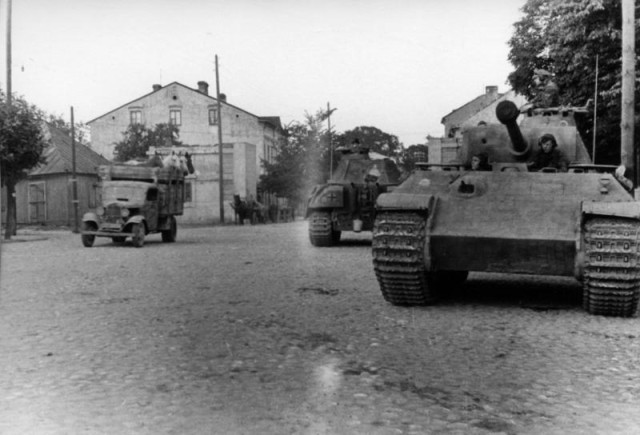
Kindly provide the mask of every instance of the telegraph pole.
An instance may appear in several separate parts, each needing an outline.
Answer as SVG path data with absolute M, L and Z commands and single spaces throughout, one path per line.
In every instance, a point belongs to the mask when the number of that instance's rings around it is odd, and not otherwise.
M 11 70 L 12 66 L 11 35 L 11 27 L 12 5 L 12 0 L 7 0 L 7 22 L 6 45 L 6 65 L 7 87 L 7 104 L 10 108 L 12 104 L 12 83 Z
M 218 133 L 219 155 L 219 204 L 220 222 L 224 223 L 225 220 L 224 215 L 224 193 L 223 160 L 222 122 L 221 104 L 220 95 L 219 70 L 218 69 L 218 56 L 215 55 L 216 90 L 217 107 L 218 117 Z
M 328 131 L 328 141 L 330 152 L 330 179 L 332 178 L 333 170 L 333 148 L 332 144 L 331 127 L 331 113 L 336 110 L 338 110 L 336 108 L 332 109 L 331 110 L 330 105 L 328 101 L 327 104 L 327 109 Z
M 74 115 L 74 110 L 72 105 L 70 109 L 71 129 L 72 159 L 72 192 L 73 198 L 72 200 L 74 208 L 74 228 L 73 232 L 78 234 L 79 230 L 79 205 L 77 184 L 76 163 L 76 147 L 75 138 Z
M 634 149 L 634 125 L 635 81 L 635 0 L 622 0 L 622 43 L 621 102 L 621 163 L 628 169 L 632 170 L 634 183 L 636 187 L 640 184 L 640 178 L 638 162 L 639 155 L 638 151 Z

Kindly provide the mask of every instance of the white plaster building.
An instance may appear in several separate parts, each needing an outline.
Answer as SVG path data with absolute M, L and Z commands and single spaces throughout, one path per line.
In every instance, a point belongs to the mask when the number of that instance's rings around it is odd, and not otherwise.
M 285 140 L 279 117 L 260 117 L 228 103 L 224 94 L 220 96 L 221 114 L 218 113 L 218 101 L 208 93 L 208 83 L 199 81 L 197 90 L 176 82 L 163 86 L 153 84 L 151 92 L 106 113 L 88 122 L 91 132 L 91 143 L 94 150 L 113 161 L 115 144 L 123 139 L 122 134 L 131 123 L 143 123 L 150 129 L 159 123 L 172 123 L 179 127 L 181 147 L 172 147 L 176 151 L 189 152 L 197 172 L 187 178 L 187 197 L 190 201 L 185 204 L 185 213 L 180 221 L 188 223 L 212 223 L 220 220 L 219 205 L 219 164 L 218 121 L 222 124 L 224 197 L 225 211 L 225 221 L 233 220 L 233 210 L 229 207 L 234 195 L 258 197 L 257 183 L 262 170 L 262 160 L 272 161 L 279 141 Z M 169 153 L 172 148 L 160 144 L 155 150 L 163 154 Z M 265 196 L 262 201 L 269 202 Z

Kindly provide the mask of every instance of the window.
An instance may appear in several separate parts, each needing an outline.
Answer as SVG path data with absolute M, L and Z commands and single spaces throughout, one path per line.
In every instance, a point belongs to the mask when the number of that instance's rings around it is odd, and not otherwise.
M 177 125 L 181 125 L 181 110 L 177 109 L 171 109 L 170 112 L 170 124 Z
M 193 187 L 191 182 L 185 182 L 185 193 L 184 202 L 192 202 L 193 200 L 193 194 L 192 189 Z
M 218 123 L 218 113 L 217 108 L 210 108 L 208 112 L 209 116 L 209 125 L 217 125 Z
M 134 110 L 130 111 L 130 123 L 133 124 L 141 124 L 142 122 L 142 112 L 139 110 Z

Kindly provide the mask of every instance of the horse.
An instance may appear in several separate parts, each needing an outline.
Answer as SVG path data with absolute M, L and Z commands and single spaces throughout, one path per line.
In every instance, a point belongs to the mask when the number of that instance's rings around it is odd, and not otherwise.
M 178 169 L 181 169 L 180 159 L 179 159 L 178 155 L 176 155 L 175 151 L 172 151 L 171 154 L 167 155 L 162 161 L 164 167 L 174 167 Z

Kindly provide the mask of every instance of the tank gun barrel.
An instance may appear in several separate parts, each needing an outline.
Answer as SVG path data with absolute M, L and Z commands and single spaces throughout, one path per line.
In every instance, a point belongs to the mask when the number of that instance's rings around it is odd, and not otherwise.
M 506 126 L 513 148 L 516 153 L 524 153 L 527 149 L 528 146 L 516 121 L 516 120 L 519 115 L 519 111 L 516 105 L 510 101 L 501 101 L 496 108 L 496 115 L 499 121 Z

